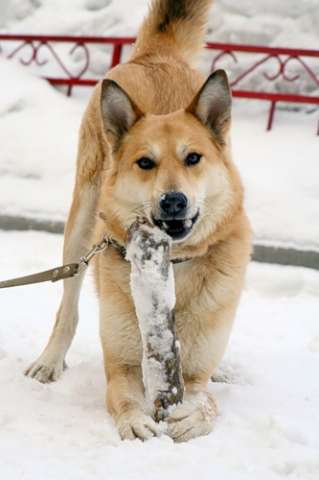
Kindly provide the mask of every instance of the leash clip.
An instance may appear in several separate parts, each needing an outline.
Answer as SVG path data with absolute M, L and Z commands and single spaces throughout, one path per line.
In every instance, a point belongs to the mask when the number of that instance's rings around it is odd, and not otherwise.
M 91 249 L 86 255 L 81 257 L 80 260 L 79 265 L 83 265 L 84 263 L 85 267 L 87 267 L 92 258 L 99 253 L 109 246 L 110 242 L 107 236 L 105 236 L 100 243 L 94 245 Z

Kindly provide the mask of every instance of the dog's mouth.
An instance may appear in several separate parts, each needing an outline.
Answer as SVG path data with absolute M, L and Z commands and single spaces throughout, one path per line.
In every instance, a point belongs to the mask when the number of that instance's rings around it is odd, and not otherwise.
M 160 218 L 156 218 L 152 216 L 153 223 L 163 231 L 164 231 L 174 240 L 182 240 L 190 233 L 199 217 L 199 210 L 194 217 L 190 218 L 179 219 L 175 218 L 165 218 L 167 219 Z

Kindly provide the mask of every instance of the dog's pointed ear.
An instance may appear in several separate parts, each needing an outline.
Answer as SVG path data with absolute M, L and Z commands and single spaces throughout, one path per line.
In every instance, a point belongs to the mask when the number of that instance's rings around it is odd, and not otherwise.
M 101 106 L 101 112 L 105 131 L 110 132 L 114 137 L 116 142 L 119 142 L 122 136 L 126 134 L 135 123 L 143 114 L 130 98 L 124 90 L 113 80 L 105 79 L 102 83 L 100 104 Z
M 219 143 L 224 144 L 224 137 L 230 124 L 231 112 L 231 93 L 226 72 L 223 70 L 218 70 L 211 74 L 186 111 L 194 115 L 206 126 L 211 130 L 214 136 Z

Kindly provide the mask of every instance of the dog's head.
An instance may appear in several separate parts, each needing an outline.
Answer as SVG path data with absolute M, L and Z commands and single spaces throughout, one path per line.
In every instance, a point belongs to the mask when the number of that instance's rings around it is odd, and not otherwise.
M 211 75 L 187 109 L 164 115 L 143 114 L 118 84 L 111 80 L 103 80 L 101 97 L 101 109 L 104 127 L 113 150 L 112 159 L 103 197 L 106 215 L 120 222 L 122 228 L 127 229 L 139 217 L 146 217 L 151 222 L 167 232 L 175 242 L 182 242 L 193 245 L 209 235 L 224 221 L 233 205 L 238 181 L 229 157 L 228 137 L 231 111 L 231 95 L 225 72 L 218 71 Z

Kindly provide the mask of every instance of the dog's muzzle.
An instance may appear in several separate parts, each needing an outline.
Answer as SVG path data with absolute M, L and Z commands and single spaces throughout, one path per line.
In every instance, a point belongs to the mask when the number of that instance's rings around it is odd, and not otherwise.
M 188 214 L 188 198 L 181 192 L 169 192 L 161 196 L 159 204 L 159 215 L 152 215 L 153 223 L 168 234 L 175 241 L 184 239 L 191 231 L 199 216 L 199 210 L 191 218 Z

